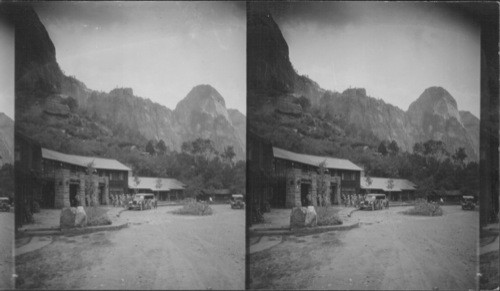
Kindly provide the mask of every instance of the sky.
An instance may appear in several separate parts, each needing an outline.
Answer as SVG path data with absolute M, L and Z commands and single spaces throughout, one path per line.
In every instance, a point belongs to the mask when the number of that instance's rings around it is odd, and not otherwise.
M 131 87 L 136 96 L 146 98 L 172 109 L 198 84 L 211 84 L 225 99 L 227 108 L 234 108 L 246 115 L 246 14 L 245 5 L 241 3 L 221 2 L 92 2 L 64 2 L 35 4 L 34 7 L 54 43 L 57 61 L 66 75 L 73 76 L 85 83 L 88 88 L 107 92 L 118 87 Z
M 479 118 L 480 110 L 480 28 L 463 14 L 443 4 L 431 3 L 375 2 L 327 2 L 303 3 L 293 2 L 281 3 L 271 7 L 271 13 L 278 24 L 289 46 L 290 59 L 299 74 L 308 76 L 323 88 L 341 92 L 350 87 L 361 87 L 366 89 L 368 95 L 385 101 L 406 111 L 411 103 L 417 99 L 426 88 L 433 86 L 442 86 L 457 100 L 458 109 L 470 111 Z
M 14 80 L 14 59 L 14 27 L 2 17 L 0 17 L 0 64 L 1 68 L 0 73 L 0 111 L 8 116 L 12 119 L 14 119 Z

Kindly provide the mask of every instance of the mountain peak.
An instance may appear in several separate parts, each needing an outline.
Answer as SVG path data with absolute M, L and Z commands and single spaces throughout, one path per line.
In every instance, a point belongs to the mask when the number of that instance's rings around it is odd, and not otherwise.
M 222 115 L 226 120 L 230 121 L 230 119 L 226 107 L 224 99 L 216 89 L 209 85 L 204 84 L 196 86 L 189 92 L 185 98 L 178 103 L 175 109 L 175 112 L 179 120 L 189 120 L 194 112 L 201 114 L 205 114 L 215 118 Z
M 439 116 L 446 120 L 454 117 L 459 122 L 461 120 L 456 101 L 447 90 L 441 87 L 434 86 L 426 89 L 424 91 L 417 100 L 410 105 L 408 111 L 412 124 L 421 125 L 422 118 L 427 114 Z

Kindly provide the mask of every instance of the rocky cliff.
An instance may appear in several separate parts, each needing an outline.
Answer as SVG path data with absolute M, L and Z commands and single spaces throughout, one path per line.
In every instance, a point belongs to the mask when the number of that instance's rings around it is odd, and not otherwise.
M 221 151 L 227 146 L 233 146 L 238 160 L 245 158 L 245 149 L 240 120 L 236 129 L 225 106 L 225 100 L 215 89 L 208 85 L 196 86 L 173 110 L 145 98 L 135 96 L 131 88 L 116 88 L 108 93 L 91 90 L 82 82 L 73 77 L 64 76 L 56 60 L 56 50 L 45 28 L 34 11 L 29 6 L 21 5 L 12 11 L 14 18 L 24 20 L 16 22 L 16 115 L 21 117 L 20 127 L 35 123 L 32 118 L 37 117 L 37 123 L 49 121 L 42 116 L 29 113 L 42 111 L 49 114 L 56 108 L 62 108 L 59 103 L 67 103 L 70 96 L 78 102 L 77 109 L 57 118 L 80 120 L 75 124 L 91 124 L 112 136 L 120 134 L 125 137 L 128 132 L 137 137 L 137 133 L 141 135 L 145 141 L 162 139 L 170 149 L 179 150 L 183 142 L 193 140 L 199 137 L 212 139 L 217 150 Z M 51 100 L 49 109 L 46 100 Z M 75 129 L 75 131 L 81 132 L 85 129 Z M 60 96 L 55 99 L 51 96 Z M 88 119 L 90 123 L 83 122 Z
M 315 82 L 306 77 L 297 74 L 289 60 L 288 47 L 278 26 L 268 12 L 258 10 L 254 11 L 250 10 L 249 14 L 248 27 L 249 34 L 247 42 L 248 50 L 248 104 L 253 106 L 249 106 L 249 127 L 253 127 L 252 116 L 258 115 L 265 111 L 269 112 L 269 108 L 272 104 L 277 112 L 282 112 L 279 107 L 281 100 L 306 96 L 315 110 L 323 116 L 328 116 L 345 125 L 352 125 L 372 133 L 381 140 L 395 140 L 404 151 L 411 151 L 415 142 L 424 142 L 430 139 L 441 140 L 446 144 L 448 150 L 452 153 L 459 147 L 464 147 L 469 157 L 474 160 L 478 160 L 479 144 L 479 120 L 469 112 L 463 113 L 459 112 L 456 101 L 443 87 L 432 87 L 425 90 L 411 105 L 406 112 L 379 99 L 368 96 L 364 88 L 354 88 L 348 89 L 341 93 L 326 91 Z
M 14 121 L 5 114 L 0 112 L 0 166 L 6 163 L 14 164 Z

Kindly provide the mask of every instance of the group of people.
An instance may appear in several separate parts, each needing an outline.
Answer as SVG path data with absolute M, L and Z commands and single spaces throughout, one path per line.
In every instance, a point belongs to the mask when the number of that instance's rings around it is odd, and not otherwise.
M 342 204 L 346 207 L 359 207 L 360 204 L 365 200 L 365 196 L 361 194 L 342 194 Z
M 110 196 L 111 204 L 115 207 L 127 207 L 129 200 L 130 202 L 133 198 L 131 194 L 110 194 Z

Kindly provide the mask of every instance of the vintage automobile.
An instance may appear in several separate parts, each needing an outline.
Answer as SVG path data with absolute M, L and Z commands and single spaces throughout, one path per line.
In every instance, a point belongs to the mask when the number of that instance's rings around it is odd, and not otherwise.
M 360 202 L 359 209 L 364 210 L 362 209 L 375 210 L 386 208 L 390 207 L 389 206 L 389 202 L 386 198 L 386 195 L 384 194 L 368 193 L 370 194 L 366 194 L 364 201 Z
M 128 208 L 130 210 L 138 210 L 151 209 L 154 202 L 155 197 L 154 194 L 148 193 L 138 193 L 133 196 L 133 197 L 132 201 L 129 201 Z
M 245 208 L 245 204 L 244 197 L 242 194 L 233 194 L 230 202 L 232 210 L 233 209 L 243 209 Z
M 10 211 L 10 206 L 9 201 L 10 201 L 8 197 L 0 197 L 0 211 L 6 211 L 6 212 Z
M 463 210 L 474 210 L 475 208 L 475 200 L 474 196 L 462 196 L 462 198 L 461 205 Z

